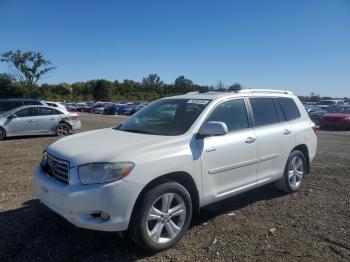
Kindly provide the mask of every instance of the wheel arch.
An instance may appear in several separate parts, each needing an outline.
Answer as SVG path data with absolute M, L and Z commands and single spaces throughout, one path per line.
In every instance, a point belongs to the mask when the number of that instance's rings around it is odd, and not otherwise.
M 294 150 L 298 150 L 302 152 L 305 158 L 306 162 L 306 173 L 309 174 L 310 172 L 310 166 L 309 151 L 307 145 L 303 144 L 301 144 L 293 148 L 291 152 L 296 151 Z
M 68 125 L 70 129 L 71 131 L 72 129 L 71 123 L 70 125 L 67 121 L 61 120 L 57 123 L 56 127 L 60 124 L 62 123 Z
M 193 208 L 193 215 L 199 214 L 200 206 L 200 199 L 198 190 L 195 181 L 189 173 L 182 171 L 176 171 L 178 172 L 173 172 L 165 174 L 154 179 L 147 184 L 142 190 L 138 196 L 133 207 L 130 219 L 129 226 L 133 223 L 130 221 L 132 221 L 137 208 L 140 206 L 143 196 L 152 188 L 165 182 L 173 181 L 178 183 L 185 187 L 189 193 L 191 197 Z

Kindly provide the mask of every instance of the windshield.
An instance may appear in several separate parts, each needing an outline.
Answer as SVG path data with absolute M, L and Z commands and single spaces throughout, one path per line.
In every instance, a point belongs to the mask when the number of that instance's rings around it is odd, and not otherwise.
M 163 99 L 152 103 L 131 117 L 118 127 L 116 129 L 129 132 L 171 136 L 180 135 L 186 132 L 210 101 L 211 100 L 195 99 Z
M 350 107 L 336 107 L 332 108 L 332 109 L 327 112 L 329 113 L 339 113 L 350 114 Z

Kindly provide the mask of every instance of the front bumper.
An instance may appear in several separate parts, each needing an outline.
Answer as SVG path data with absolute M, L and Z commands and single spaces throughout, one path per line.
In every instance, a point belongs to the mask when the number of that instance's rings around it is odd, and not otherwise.
M 106 184 L 86 185 L 81 185 L 77 180 L 76 168 L 70 168 L 70 177 L 73 182 L 68 185 L 64 185 L 45 174 L 40 166 L 36 169 L 33 181 L 35 191 L 39 200 L 44 204 L 55 212 L 63 217 L 71 223 L 79 227 L 103 231 L 125 231 L 128 227 L 132 211 L 137 198 L 143 187 L 141 184 L 121 180 Z M 91 215 L 97 212 L 103 212 L 109 215 L 109 220 L 101 220 Z

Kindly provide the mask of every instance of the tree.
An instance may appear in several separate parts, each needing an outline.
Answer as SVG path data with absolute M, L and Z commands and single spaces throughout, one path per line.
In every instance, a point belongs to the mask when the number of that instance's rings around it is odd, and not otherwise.
M 175 79 L 174 85 L 174 89 L 176 93 L 186 93 L 192 91 L 193 87 L 193 82 L 191 80 L 187 79 L 182 75 Z
M 150 89 L 155 91 L 156 90 L 161 91 L 163 88 L 163 83 L 160 78 L 157 74 L 149 74 L 147 77 L 142 79 L 141 85 L 144 90 L 148 90 Z
M 229 87 L 229 90 L 232 91 L 238 91 L 242 89 L 242 87 L 239 83 L 235 83 Z
M 16 50 L 15 52 L 11 51 L 6 52 L 1 54 L 1 61 L 9 64 L 10 69 L 21 85 L 22 87 L 26 87 L 33 88 L 36 84 L 43 76 L 56 68 L 56 67 L 52 66 L 50 61 L 45 59 L 40 52 L 36 53 L 31 51 L 25 52 L 20 51 L 22 50 Z

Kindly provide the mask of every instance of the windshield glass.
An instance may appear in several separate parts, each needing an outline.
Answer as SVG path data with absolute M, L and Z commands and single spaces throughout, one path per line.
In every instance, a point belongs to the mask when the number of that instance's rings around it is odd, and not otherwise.
M 350 114 L 350 107 L 335 107 L 333 108 L 327 112 L 331 113 L 339 113 Z
M 164 100 L 159 100 L 149 105 L 131 117 L 118 127 L 116 129 L 129 132 L 171 136 L 180 135 L 186 132 L 210 101 L 211 100 L 195 99 L 162 99 Z

